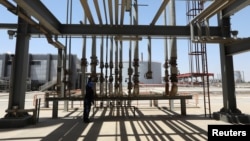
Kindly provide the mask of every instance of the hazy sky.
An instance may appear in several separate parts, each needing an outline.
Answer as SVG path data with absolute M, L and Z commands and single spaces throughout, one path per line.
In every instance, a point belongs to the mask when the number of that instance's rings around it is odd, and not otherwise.
M 249 28 L 250 22 L 249 14 L 250 10 L 248 6 L 231 17 L 231 24 L 232 30 L 238 30 L 239 32 L 238 37 L 241 38 L 250 36 L 250 32 Z M 149 25 L 156 13 L 162 1 L 163 0 L 138 0 L 139 5 L 139 24 L 144 24 Z M 208 69 L 210 73 L 214 73 L 215 77 L 216 78 L 220 77 L 220 63 L 219 48 L 218 44 L 207 44 Z M 188 47 L 188 39 L 178 39 L 177 42 L 178 58 L 177 62 L 180 73 L 189 73 Z M 67 0 L 41 0 L 48 8 L 58 19 L 62 23 L 66 23 L 67 12 Z M 29 52 L 32 54 L 57 54 L 57 49 L 50 45 L 45 38 L 31 38 Z M 246 62 L 249 58 L 250 52 L 240 54 L 233 56 L 234 62 L 234 71 L 241 71 L 246 81 L 250 81 L 250 68 Z M 16 44 L 15 39 L 9 39 L 6 29 L 0 29 L 0 54 L 5 53 L 14 53 Z M 152 39 L 152 61 L 164 63 L 164 41 L 159 39 Z M 177 25 L 187 25 L 186 8 L 186 1 L 176 1 L 176 21 Z M 83 10 L 79 0 L 73 0 L 73 4 L 72 19 L 71 23 L 79 23 L 83 18 Z M 16 23 L 17 17 L 8 11 L 4 6 L 0 5 L 0 23 Z M 81 59 L 82 45 L 82 39 L 78 38 L 72 38 L 71 43 L 71 53 L 76 55 Z M 147 47 L 148 40 L 146 38 L 139 42 L 139 51 L 140 55 L 143 54 L 143 60 L 147 61 L 148 58 Z M 123 51 L 124 53 L 123 60 L 126 61 L 128 60 L 128 42 L 123 42 Z M 88 50 L 87 51 L 87 58 L 90 63 L 91 44 L 91 40 L 88 40 L 87 43 Z M 217 25 L 216 17 L 212 17 L 210 21 L 210 25 Z M 164 25 L 162 15 L 156 24 L 159 25 Z M 98 52 L 100 47 L 100 39 L 97 39 L 97 46 Z M 95 11 L 93 8 L 93 2 L 90 0 L 90 7 Z M 129 15 L 127 11 L 124 17 L 128 19 Z M 129 24 L 129 20 L 124 20 L 125 24 Z M 65 39 L 58 39 L 63 43 L 65 43 Z M 97 17 L 93 16 L 97 24 L 98 22 Z M 105 20 L 103 17 L 103 21 L 105 24 Z M 162 74 L 164 71 L 162 69 Z

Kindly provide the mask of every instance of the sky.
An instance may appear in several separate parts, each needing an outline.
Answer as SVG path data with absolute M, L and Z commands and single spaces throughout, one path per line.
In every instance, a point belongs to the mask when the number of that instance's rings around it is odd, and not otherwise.
M 47 7 L 57 18 L 61 23 L 66 23 L 79 24 L 80 21 L 82 21 L 84 16 L 82 7 L 79 0 L 73 0 L 72 7 L 72 18 L 67 20 L 67 0 L 41 0 Z M 250 10 L 249 6 L 231 16 L 231 26 L 232 30 L 239 30 L 238 38 L 245 38 L 250 36 L 250 32 L 249 28 L 250 22 L 249 14 Z M 162 1 L 163 0 L 138 0 L 139 8 L 139 18 L 138 20 L 139 24 L 144 24 L 149 25 L 156 13 Z M 220 79 L 221 70 L 219 50 L 219 44 L 211 44 L 207 43 L 207 53 L 208 67 L 209 73 L 214 73 L 214 79 Z M 177 39 L 177 66 L 180 73 L 189 73 L 189 69 L 188 40 L 186 39 Z M 30 41 L 29 54 L 57 54 L 57 49 L 50 45 L 45 38 L 31 38 Z M 250 67 L 246 63 L 250 55 L 249 51 L 244 53 L 238 54 L 233 56 L 234 66 L 234 70 L 242 72 L 243 78 L 246 82 L 250 81 Z M 16 39 L 9 39 L 6 29 L 0 29 L 0 54 L 9 53 L 15 53 Z M 164 50 L 164 41 L 159 39 L 152 39 L 152 55 L 151 60 L 154 62 L 161 62 L 163 66 L 165 60 L 163 52 Z M 186 2 L 182 0 L 178 0 L 176 3 L 176 25 L 187 25 L 186 8 Z M 17 16 L 11 13 L 2 5 L 0 5 L 0 23 L 17 23 Z M 82 42 L 83 42 L 81 38 L 71 38 L 71 44 L 68 42 L 68 49 L 71 48 L 71 53 L 76 54 L 78 58 L 82 58 Z M 148 40 L 144 37 L 143 40 L 139 42 L 139 49 L 140 59 L 142 58 L 140 54 L 143 54 L 143 60 L 146 61 L 148 60 L 147 49 Z M 123 60 L 128 62 L 128 48 L 129 46 L 127 41 L 123 41 Z M 92 43 L 91 40 L 87 40 L 87 58 L 90 63 L 90 58 L 91 52 L 90 48 Z M 217 25 L 216 15 L 209 20 L 210 26 Z M 164 25 L 163 16 L 161 16 L 155 25 Z M 97 39 L 97 53 L 100 48 L 100 39 Z M 93 5 L 93 1 L 89 0 L 90 8 L 94 9 Z M 60 38 L 59 41 L 64 44 L 66 43 L 65 39 Z M 128 11 L 125 14 L 125 19 L 129 17 Z M 97 16 L 94 16 L 94 19 L 98 24 Z M 129 20 L 124 20 L 125 24 L 129 24 Z M 162 66 L 162 74 L 165 72 Z M 59 4 L 61 6 L 54 6 Z M 102 12 L 103 16 L 104 18 L 104 12 Z M 97 13 L 92 13 L 94 15 Z M 103 20 L 105 24 L 105 20 L 103 19 Z M 102 1 L 98 1 L 101 3 Z

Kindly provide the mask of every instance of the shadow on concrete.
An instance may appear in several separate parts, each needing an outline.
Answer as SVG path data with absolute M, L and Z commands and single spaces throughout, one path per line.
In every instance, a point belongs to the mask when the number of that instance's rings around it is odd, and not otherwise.
M 178 114 L 163 107 L 164 108 L 156 108 L 152 109 L 148 108 L 148 110 L 158 110 L 162 111 L 166 115 L 145 115 L 141 109 L 136 109 L 136 116 L 129 114 L 132 109 L 122 108 L 116 111 L 116 113 L 108 108 L 103 108 L 95 111 L 92 118 L 93 122 L 87 124 L 83 122 L 82 117 L 82 110 L 75 109 L 65 116 L 57 119 L 45 118 L 41 118 L 36 125 L 32 125 L 22 128 L 0 129 L 1 133 L 8 132 L 16 130 L 26 130 L 30 131 L 30 136 L 20 136 L 14 135 L 10 137 L 0 138 L 0 140 L 31 140 L 52 141 L 61 140 L 69 141 L 82 140 L 86 141 L 93 140 L 110 140 L 108 141 L 117 140 L 125 141 L 138 140 L 207 140 L 207 131 L 201 128 L 200 128 L 198 124 L 191 123 L 190 120 L 214 120 L 201 116 L 203 115 L 192 115 L 182 116 Z M 40 129 L 40 131 L 44 132 L 44 136 L 40 133 L 36 133 L 35 129 Z

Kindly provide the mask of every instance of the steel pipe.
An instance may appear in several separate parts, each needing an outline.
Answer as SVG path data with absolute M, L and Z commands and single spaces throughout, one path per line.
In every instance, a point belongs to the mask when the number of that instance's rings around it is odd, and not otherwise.
M 91 24 L 95 24 L 94 20 L 89 7 L 87 0 L 81 0 L 81 3 L 85 14 L 87 18 Z

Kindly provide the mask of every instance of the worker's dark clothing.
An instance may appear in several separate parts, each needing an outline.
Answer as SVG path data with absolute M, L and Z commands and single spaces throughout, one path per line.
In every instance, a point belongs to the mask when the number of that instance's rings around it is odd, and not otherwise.
M 88 84 L 86 86 L 86 94 L 84 100 L 84 115 L 83 119 L 84 117 L 84 122 L 88 123 L 89 122 L 90 122 L 89 118 L 89 114 L 91 109 L 91 104 L 95 103 L 94 102 L 94 93 L 93 86 L 93 82 L 88 82 Z

